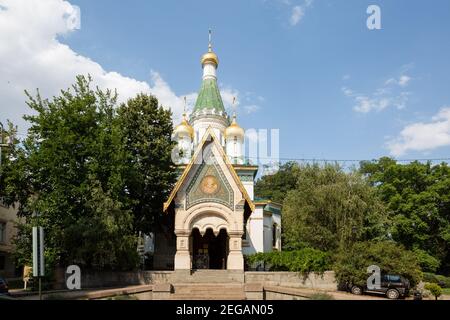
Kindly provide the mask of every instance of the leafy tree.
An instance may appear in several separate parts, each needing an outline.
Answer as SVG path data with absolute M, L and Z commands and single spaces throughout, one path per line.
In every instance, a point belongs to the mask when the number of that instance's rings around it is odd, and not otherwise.
M 275 202 L 283 203 L 285 197 L 288 192 L 296 187 L 297 179 L 296 174 L 299 168 L 298 164 L 295 162 L 288 162 L 280 166 L 279 172 L 272 175 L 266 175 L 257 181 L 255 185 L 255 193 L 256 197 L 265 198 L 269 199 Z
M 395 160 L 388 158 L 382 158 L 377 161 L 361 163 L 360 171 L 366 176 L 371 184 L 376 187 L 378 193 L 387 205 L 392 223 L 391 231 L 393 239 L 403 244 L 406 248 L 421 250 L 440 261 L 440 271 L 446 273 L 450 272 L 450 167 L 445 162 L 435 166 L 429 163 L 412 162 L 408 164 L 398 164 Z
M 176 180 L 176 175 L 171 158 L 171 152 L 174 146 L 171 136 L 173 129 L 172 125 L 171 112 L 158 106 L 158 101 L 155 97 L 143 94 L 139 95 L 120 106 L 118 110 L 117 123 L 126 155 L 125 160 L 122 164 L 126 169 L 123 182 L 125 186 L 127 200 L 134 216 L 133 224 L 135 229 L 147 233 L 151 231 L 155 221 L 155 217 L 162 213 L 162 203 L 168 196 L 172 187 Z
M 438 284 L 432 283 L 426 283 L 424 287 L 425 289 L 430 291 L 431 293 L 435 298 L 435 300 L 439 300 L 438 299 L 442 294 L 443 290 L 442 289 Z
M 426 251 L 419 249 L 415 248 L 417 249 L 413 249 L 413 251 L 417 258 L 421 267 L 422 271 L 427 272 L 436 272 L 440 264 L 440 261 L 434 257 L 428 254 Z
M 35 114 L 24 118 L 31 124 L 27 137 L 12 149 L 13 154 L 1 190 L 8 204 L 19 203 L 19 215 L 25 223 L 20 226 L 16 241 L 18 257 L 25 263 L 31 259 L 30 244 L 31 226 L 38 224 L 44 227 L 46 235 L 46 257 L 51 266 L 76 262 L 86 267 L 128 269 L 136 266 L 137 258 L 136 248 L 138 231 L 147 231 L 155 213 L 156 203 L 161 209 L 167 187 L 172 181 L 171 169 L 162 153 L 166 148 L 170 156 L 170 142 L 165 141 L 172 131 L 169 112 L 158 106 L 155 98 L 142 95 L 117 108 L 117 93 L 107 90 L 91 89 L 91 77 L 78 76 L 74 85 L 51 100 L 42 99 L 39 93 L 34 97 L 27 93 L 29 105 Z M 148 199 L 146 191 L 152 199 L 146 208 Z M 132 121 L 139 113 L 141 118 Z
M 113 199 L 110 192 L 105 193 L 99 183 L 94 181 L 90 187 L 90 196 L 87 205 L 91 214 L 88 216 L 82 216 L 71 225 L 66 227 L 63 247 L 71 248 L 71 259 L 74 263 L 91 266 L 96 269 L 111 268 L 115 268 L 130 269 L 136 266 L 139 261 L 136 249 L 136 239 L 132 227 L 133 217 L 130 210 L 123 210 L 121 203 Z
M 297 187 L 289 192 L 284 202 L 283 217 L 284 242 L 287 249 L 294 249 L 304 247 L 311 247 L 326 251 L 334 250 L 340 247 L 345 247 L 357 240 L 376 239 L 386 237 L 386 231 L 387 221 L 383 204 L 377 197 L 373 188 L 367 184 L 361 175 L 356 172 L 345 173 L 338 165 L 330 165 L 320 166 L 316 164 L 297 167 Z
M 392 241 L 366 241 L 356 243 L 349 247 L 341 248 L 335 258 L 335 262 L 334 269 L 338 283 L 342 284 L 347 282 L 361 286 L 365 285 L 368 279 L 367 268 L 372 265 L 377 265 L 380 269 L 382 273 L 396 274 L 401 275 L 408 279 L 413 287 L 419 283 L 422 278 L 422 273 L 416 257 L 414 253 L 405 249 L 403 246 Z

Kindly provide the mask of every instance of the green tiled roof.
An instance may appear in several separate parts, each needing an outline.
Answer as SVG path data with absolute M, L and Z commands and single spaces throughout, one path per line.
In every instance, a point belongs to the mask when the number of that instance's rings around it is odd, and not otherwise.
M 221 113 L 219 112 L 225 113 L 225 110 L 221 96 L 215 79 L 204 79 L 194 108 L 192 113 L 201 112 L 204 110 L 211 111 L 215 110 L 215 113 Z

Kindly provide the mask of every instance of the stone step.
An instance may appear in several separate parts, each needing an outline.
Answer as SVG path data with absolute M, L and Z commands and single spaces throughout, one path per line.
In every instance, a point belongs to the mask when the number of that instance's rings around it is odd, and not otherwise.
M 221 296 L 201 295 L 178 294 L 172 294 L 169 299 L 172 300 L 246 300 L 246 299 L 245 295 L 235 295 Z
M 194 290 L 190 288 L 183 288 L 181 289 L 175 289 L 174 292 L 176 294 L 186 294 L 184 293 L 191 294 L 213 294 L 220 295 L 233 294 L 237 292 L 243 292 L 242 289 L 237 290 L 235 289 L 231 289 L 225 290 L 221 289 L 217 290 L 201 289 L 194 289 Z
M 244 273 L 240 271 L 230 270 L 195 270 L 197 271 L 187 272 L 188 273 L 179 272 L 175 273 L 171 278 L 173 283 L 181 282 L 190 283 L 244 283 Z
M 244 289 L 242 284 L 238 283 L 229 283 L 179 283 L 173 284 L 173 288 L 174 292 L 171 296 L 171 299 L 178 300 L 245 300 L 245 294 Z

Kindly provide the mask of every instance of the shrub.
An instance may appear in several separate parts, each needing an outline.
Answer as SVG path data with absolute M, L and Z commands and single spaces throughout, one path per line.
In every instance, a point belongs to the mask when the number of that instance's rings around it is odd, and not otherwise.
M 414 249 L 413 251 L 417 258 L 422 271 L 434 273 L 438 269 L 440 265 L 440 261 L 436 258 L 432 256 L 425 251 L 420 249 Z
M 342 284 L 349 283 L 362 286 L 366 284 L 368 276 L 367 272 L 367 268 L 372 265 L 376 265 L 380 268 L 382 273 L 396 274 L 401 275 L 408 279 L 412 287 L 418 284 L 422 278 L 422 273 L 416 257 L 414 253 L 404 249 L 404 247 L 391 241 L 368 241 L 356 243 L 351 247 L 341 249 L 336 256 L 334 269 L 338 283 Z
M 437 301 L 438 297 L 442 295 L 442 288 L 438 285 L 434 283 L 426 283 L 424 288 L 427 290 L 429 290 L 433 296 L 434 296 Z
M 298 272 L 305 274 L 312 272 L 322 273 L 327 270 L 330 270 L 332 264 L 329 254 L 319 250 L 311 248 L 305 248 L 300 250 L 290 251 L 277 251 L 266 253 L 259 253 L 245 257 L 247 261 L 250 264 L 262 262 L 269 266 L 269 270 L 274 271 L 287 271 Z
M 438 284 L 440 287 L 445 288 L 450 288 L 450 277 L 447 277 L 442 275 L 438 275 L 431 273 L 424 273 L 424 278 L 422 279 L 426 282 Z

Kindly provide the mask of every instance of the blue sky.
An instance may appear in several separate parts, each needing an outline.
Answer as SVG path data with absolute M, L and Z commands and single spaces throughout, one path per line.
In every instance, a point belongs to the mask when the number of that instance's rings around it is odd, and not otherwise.
M 70 7 L 80 7 L 79 27 L 60 28 L 57 21 L 38 35 L 44 40 L 54 34 L 57 45 L 67 45 L 74 53 L 100 65 L 104 72 L 118 72 L 119 76 L 137 80 L 137 88 L 148 86 L 158 92 L 157 81 L 165 83 L 163 94 L 180 109 L 178 97 L 195 94 L 201 82 L 200 56 L 207 50 L 208 28 L 213 29 L 213 46 L 220 59 L 218 74 L 219 82 L 224 91 L 238 96 L 239 123 L 245 128 L 280 129 L 280 158 L 371 159 L 390 154 L 399 158 L 450 158 L 450 0 L 425 1 L 397 0 L 352 0 L 340 1 L 324 0 L 182 1 L 146 1 L 70 0 L 61 11 L 76 15 Z M 17 72 L 3 61 L 0 68 L 9 77 L 1 79 L 7 98 L 0 97 L 0 122 L 6 117 L 14 119 L 23 109 L 4 106 L 20 102 L 19 98 L 11 97 L 11 92 L 21 89 L 46 88 L 50 96 L 56 87 L 63 88 L 68 85 L 66 77 L 59 82 L 57 72 L 48 79 L 45 74 L 32 81 L 25 71 Z M 370 30 L 366 27 L 367 7 L 376 3 L 381 9 L 382 30 Z M 15 4 L 9 0 L 0 0 L 0 32 L 2 13 Z M 14 77 L 19 84 L 11 90 L 5 83 Z

